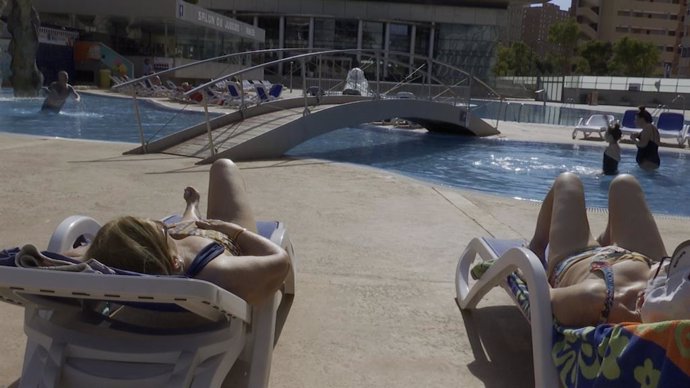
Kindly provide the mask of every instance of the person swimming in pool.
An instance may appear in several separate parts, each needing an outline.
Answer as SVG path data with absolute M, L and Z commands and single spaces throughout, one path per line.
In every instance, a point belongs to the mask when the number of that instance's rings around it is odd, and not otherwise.
M 60 71 L 58 74 L 58 80 L 53 82 L 46 88 L 48 93 L 43 103 L 41 110 L 43 112 L 50 112 L 59 113 L 68 97 L 73 96 L 78 103 L 80 100 L 80 96 L 68 82 L 69 78 L 67 71 Z

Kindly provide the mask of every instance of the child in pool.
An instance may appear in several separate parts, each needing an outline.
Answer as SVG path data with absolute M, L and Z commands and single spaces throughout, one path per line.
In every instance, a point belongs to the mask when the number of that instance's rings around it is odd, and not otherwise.
M 603 160 L 603 173 L 606 175 L 614 175 L 618 174 L 618 165 L 621 157 L 620 148 L 618 143 L 622 136 L 622 132 L 618 123 L 608 129 L 605 134 L 604 138 L 608 145 L 604 151 Z

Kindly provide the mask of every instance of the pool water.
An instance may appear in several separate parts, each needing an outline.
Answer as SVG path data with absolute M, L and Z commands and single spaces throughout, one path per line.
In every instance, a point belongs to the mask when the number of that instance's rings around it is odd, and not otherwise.
M 557 174 L 567 171 L 575 172 L 581 177 L 586 191 L 587 207 L 606 208 L 608 187 L 612 177 L 601 175 L 603 147 L 539 143 L 493 139 L 462 137 L 371 126 L 364 126 L 360 128 L 347 128 L 334 131 L 312 139 L 288 151 L 288 156 L 317 158 L 365 165 L 392 171 L 423 180 L 458 188 L 469 189 L 522 199 L 542 201 Z M 656 172 L 647 172 L 640 169 L 635 162 L 635 150 L 626 148 L 622 150 L 622 158 L 619 168 L 619 172 L 633 174 L 640 182 L 645 192 L 650 207 L 654 213 L 690 216 L 690 155 L 678 152 L 661 151 L 662 167 Z
M 59 114 L 40 112 L 44 98 L 14 98 L 11 89 L 0 89 L 0 131 L 5 132 L 79 139 L 99 140 L 140 143 L 140 131 L 135 117 L 133 101 L 129 99 L 81 93 L 81 101 L 77 102 L 70 97 Z M 205 117 L 203 113 L 162 108 L 146 100 L 137 100 L 140 112 L 144 137 L 148 142 L 204 121 Z
M 530 200 L 542 200 L 555 177 L 561 172 L 572 171 L 580 175 L 586 188 L 588 206 L 606 208 L 608 186 L 612 178 L 601 174 L 603 148 L 583 145 L 564 145 L 464 137 L 365 125 L 359 128 L 346 128 L 330 132 L 301 144 L 288 152 L 288 156 L 316 158 L 366 165 L 396 172 L 416 178 L 444 185 Z M 40 113 L 43 98 L 14 99 L 9 89 L 1 89 L 0 94 L 0 131 L 6 132 L 57 137 L 139 143 L 139 128 L 136 122 L 132 100 L 94 95 L 83 93 L 80 104 L 69 98 L 60 114 Z M 637 167 L 633 149 L 623 149 L 619 171 L 635 175 L 645 190 L 651 209 L 657 213 L 690 216 L 690 178 L 690 155 L 668 150 L 661 151 L 662 167 L 656 172 L 645 172 Z M 145 100 L 138 100 L 146 141 L 153 140 L 204 121 L 203 113 L 161 108 Z M 536 105 L 530 115 L 524 115 L 523 119 L 537 120 L 540 106 Z M 482 114 L 494 119 L 498 111 L 485 110 Z

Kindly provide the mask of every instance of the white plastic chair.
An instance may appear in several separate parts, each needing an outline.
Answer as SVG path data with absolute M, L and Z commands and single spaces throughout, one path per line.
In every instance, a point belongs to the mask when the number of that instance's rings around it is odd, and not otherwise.
M 604 134 L 610 126 L 614 124 L 616 118 L 612 115 L 595 114 L 584 120 L 584 118 L 580 118 L 572 133 L 572 138 L 575 139 L 578 132 L 582 132 L 585 139 L 588 138 L 591 133 L 598 133 L 601 139 L 603 139 Z
M 532 339 L 535 384 L 536 388 L 551 388 L 560 386 L 556 370 L 551 360 L 551 336 L 553 325 L 549 288 L 545 270 L 539 258 L 531 251 L 521 246 L 522 241 L 512 240 L 500 240 L 484 238 L 473 238 L 461 256 L 456 269 L 456 301 L 459 307 L 464 310 L 475 309 L 483 297 L 493 288 L 497 286 L 502 286 L 519 306 L 519 303 L 507 285 L 506 278 L 512 273 L 519 270 L 529 289 L 529 314 L 523 313 L 530 322 Z M 471 267 L 477 256 L 483 261 L 496 260 L 494 264 L 474 284 L 470 285 L 470 273 Z

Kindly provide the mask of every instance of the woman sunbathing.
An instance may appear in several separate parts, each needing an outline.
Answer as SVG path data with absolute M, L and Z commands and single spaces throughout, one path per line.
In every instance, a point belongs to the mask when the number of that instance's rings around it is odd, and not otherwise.
M 563 173 L 555 180 L 540 209 L 535 232 L 529 247 L 542 261 L 546 260 L 547 274 L 551 287 L 551 302 L 554 316 L 560 324 L 568 326 L 581 326 L 607 322 L 641 322 L 645 291 L 659 271 L 659 260 L 666 256 L 666 251 L 655 221 L 646 204 L 642 190 L 637 180 L 629 175 L 620 175 L 611 182 L 609 190 L 609 211 L 607 229 L 595 240 L 591 234 L 586 212 L 583 185 L 577 176 L 571 173 Z M 549 249 L 545 259 L 545 253 L 547 245 Z
M 251 304 L 256 304 L 270 296 L 281 286 L 286 277 L 290 267 L 289 257 L 285 251 L 269 240 L 255 233 L 256 222 L 248 203 L 243 181 L 235 164 L 228 159 L 220 159 L 213 164 L 210 170 L 207 220 L 201 220 L 198 213 L 199 192 L 188 186 L 184 192 L 186 207 L 181 223 L 166 225 L 159 221 L 129 216 L 118 218 L 107 223 L 100 229 L 84 255 L 85 259 L 94 258 L 106 265 L 121 269 L 150 274 L 180 274 L 214 283 L 241 297 Z

